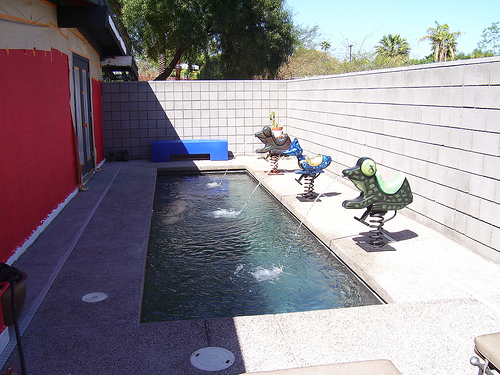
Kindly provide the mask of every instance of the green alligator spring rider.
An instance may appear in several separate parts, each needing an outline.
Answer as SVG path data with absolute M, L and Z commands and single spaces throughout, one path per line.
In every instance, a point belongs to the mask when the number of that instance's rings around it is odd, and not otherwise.
M 343 170 L 343 175 L 351 180 L 361 193 L 357 198 L 350 200 L 345 200 L 342 205 L 347 209 L 367 209 L 360 218 L 355 217 L 355 219 L 368 226 L 374 229 L 369 232 L 369 240 L 365 243 L 357 243 L 366 250 L 370 251 L 394 250 L 392 247 L 388 246 L 382 228 L 384 223 L 394 218 L 399 210 L 412 203 L 413 197 L 409 183 L 404 174 L 399 171 L 391 181 L 384 181 L 376 167 L 376 163 L 371 158 L 363 157 L 359 159 L 354 167 Z M 388 219 L 383 218 L 387 212 L 394 210 L 394 215 Z M 369 215 L 370 219 L 368 223 L 366 220 Z

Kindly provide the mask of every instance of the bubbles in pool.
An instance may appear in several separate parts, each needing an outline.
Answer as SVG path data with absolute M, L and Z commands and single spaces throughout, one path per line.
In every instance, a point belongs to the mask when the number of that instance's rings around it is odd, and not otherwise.
M 238 216 L 241 212 L 242 211 L 237 211 L 233 209 L 218 209 L 212 213 L 215 218 L 234 218 Z
M 234 273 L 236 276 L 244 267 L 244 265 L 242 264 L 238 264 Z
M 245 265 L 241 264 L 238 264 L 233 274 L 238 277 L 249 280 L 253 279 L 259 282 L 264 282 L 269 281 L 278 280 L 279 276 L 283 273 L 283 267 L 281 266 L 279 267 L 273 266 L 266 268 L 262 266 L 258 266 L 254 268 L 248 267 L 245 270 Z
M 269 281 L 277 279 L 283 272 L 283 267 L 279 267 L 273 266 L 271 268 L 267 269 L 263 267 L 259 266 L 255 268 L 255 269 L 252 273 L 252 274 L 256 280 L 261 282 L 264 281 Z

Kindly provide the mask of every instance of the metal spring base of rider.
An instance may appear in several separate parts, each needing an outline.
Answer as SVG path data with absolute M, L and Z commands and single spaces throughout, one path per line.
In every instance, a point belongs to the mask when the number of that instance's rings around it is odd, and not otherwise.
M 314 180 L 316 176 L 310 175 L 306 175 L 305 177 L 303 197 L 307 199 L 314 199 L 316 198 L 318 194 L 314 192 Z
M 319 176 L 319 172 L 314 174 L 301 174 L 301 176 L 296 181 L 300 184 L 304 186 L 304 193 L 300 194 L 300 196 L 296 198 L 302 201 L 307 201 L 316 200 L 319 194 L 315 192 L 314 191 L 314 180 Z M 304 183 L 301 182 L 302 179 L 306 179 Z
M 394 215 L 386 220 L 385 217 L 386 213 L 387 215 L 387 211 L 373 211 L 371 207 L 368 207 L 367 211 L 363 215 L 361 218 L 354 218 L 373 229 L 367 233 L 368 241 L 358 242 L 359 246 L 368 251 L 383 251 L 396 250 L 388 245 L 388 241 L 383 231 L 383 227 L 384 223 L 388 221 L 393 219 L 396 215 L 398 211 L 394 211 Z M 369 215 L 369 222 L 366 222 L 366 219 Z
M 280 156 L 271 154 L 270 157 L 271 169 L 269 173 L 270 174 L 283 174 L 278 168 L 278 162 L 280 158 Z
M 383 229 L 383 225 L 385 222 L 384 216 L 388 211 L 383 211 L 381 212 L 370 212 L 370 228 L 374 228 L 369 233 L 369 237 L 370 239 L 368 243 L 373 248 L 380 249 L 388 243 L 384 237 Z

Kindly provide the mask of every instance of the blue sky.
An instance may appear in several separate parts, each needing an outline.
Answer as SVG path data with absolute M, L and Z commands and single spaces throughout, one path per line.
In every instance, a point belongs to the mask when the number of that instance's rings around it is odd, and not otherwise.
M 411 47 L 410 58 L 422 58 L 431 53 L 431 48 L 428 40 L 419 42 L 420 38 L 426 35 L 428 27 L 435 27 L 435 20 L 441 24 L 448 24 L 452 32 L 461 31 L 462 35 L 457 39 L 457 50 L 461 52 L 470 53 L 476 48 L 484 29 L 491 26 L 493 22 L 500 22 L 500 0 L 422 0 L 418 1 L 410 0 L 340 0 L 285 0 L 294 15 L 294 24 L 311 27 L 317 25 L 322 39 L 331 43 L 330 53 L 339 58 L 344 58 L 348 53 L 347 45 L 354 45 L 353 50 L 370 51 L 385 34 L 398 34 L 407 39 Z

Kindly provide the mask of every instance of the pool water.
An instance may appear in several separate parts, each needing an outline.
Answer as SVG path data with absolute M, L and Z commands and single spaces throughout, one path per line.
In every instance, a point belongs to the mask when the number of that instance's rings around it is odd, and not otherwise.
M 280 313 L 380 304 L 380 300 L 312 234 L 305 228 L 275 199 L 262 187 L 256 188 L 257 182 L 245 173 L 230 173 L 226 175 L 213 173 L 190 175 L 158 175 L 145 275 L 141 322 L 148 322 Z

